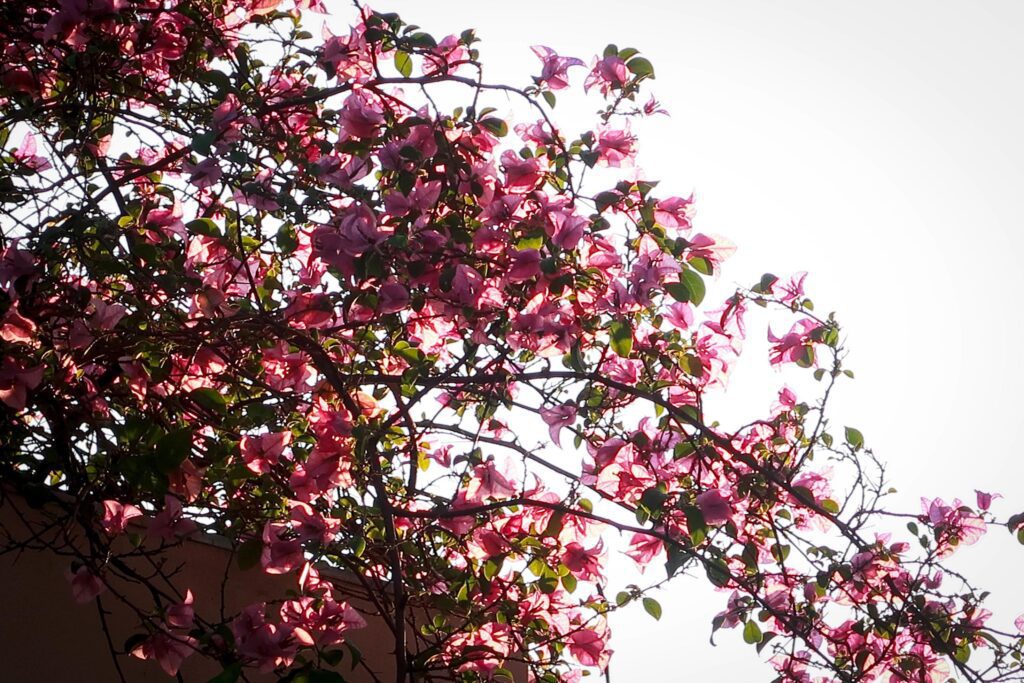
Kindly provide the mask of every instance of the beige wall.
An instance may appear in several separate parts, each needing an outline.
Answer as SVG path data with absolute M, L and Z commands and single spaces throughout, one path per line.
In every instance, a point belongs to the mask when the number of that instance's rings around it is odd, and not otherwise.
M 119 681 L 101 626 L 96 603 L 74 603 L 65 573 L 71 560 L 46 551 L 26 551 L 20 554 L 0 555 L 0 592 L 3 598 L 0 614 L 0 681 L 7 683 L 108 683 Z M 240 571 L 228 551 L 209 542 L 189 541 L 168 552 L 167 569 L 178 569 L 174 584 L 193 590 L 197 614 L 218 615 L 220 610 L 221 583 L 226 567 L 230 573 L 224 605 L 228 615 L 253 602 L 282 598 L 286 589 L 295 587 L 295 575 L 273 577 L 256 569 Z M 394 681 L 393 636 L 379 617 L 367 616 L 368 628 L 352 632 L 350 641 L 359 648 L 369 666 L 387 683 Z M 127 638 L 138 631 L 138 617 L 108 593 L 101 596 L 115 644 L 120 650 Z M 128 682 L 171 681 L 154 662 L 128 657 L 118 658 Z M 221 669 L 199 655 L 186 659 L 180 674 L 187 683 L 204 683 Z M 13 507 L 30 516 L 33 512 L 9 501 L 0 507 L 0 521 L 6 533 L 17 536 L 26 526 Z M 360 667 L 353 672 L 347 656 L 337 669 L 351 683 L 370 683 L 374 679 Z M 366 616 L 374 612 L 370 606 L 350 597 L 349 601 Z M 253 683 L 276 680 L 272 675 L 248 674 Z M 526 681 L 525 671 L 516 671 L 516 682 Z M 344 589 L 344 574 L 331 576 Z

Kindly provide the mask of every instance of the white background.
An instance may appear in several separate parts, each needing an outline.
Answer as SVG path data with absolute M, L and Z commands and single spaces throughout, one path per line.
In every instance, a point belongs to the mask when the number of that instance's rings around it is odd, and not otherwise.
M 838 423 L 856 425 L 885 462 L 904 507 L 916 512 L 920 495 L 973 502 L 975 488 L 1005 494 L 993 509 L 1003 519 L 1024 509 L 1020 437 L 1024 369 L 1019 350 L 1024 323 L 1021 305 L 1024 198 L 1024 2 L 867 1 L 615 2 L 537 0 L 416 2 L 376 3 L 439 36 L 477 28 L 488 81 L 526 85 L 540 65 L 528 48 L 537 43 L 588 61 L 609 42 L 640 48 L 657 68 L 653 90 L 672 115 L 641 126 L 640 165 L 665 194 L 697 193 L 699 230 L 728 236 L 740 249 L 725 268 L 721 287 L 755 283 L 762 272 L 809 271 L 808 290 L 821 311 L 838 311 L 858 379 L 845 385 L 833 407 Z M 710 620 L 726 599 L 699 581 L 683 579 L 658 596 L 666 610 L 659 624 L 637 608 L 613 619 L 613 681 L 770 680 L 771 674 L 735 631 L 719 633 L 717 649 L 709 647 Z M 996 527 L 982 543 L 959 551 L 954 563 L 993 592 L 990 607 L 1004 628 L 1024 607 L 1020 575 L 1024 551 L 1004 530 Z M 780 379 L 760 357 L 747 360 L 728 394 L 727 411 L 749 416 L 763 413 Z M 348 23 L 350 7 L 339 0 L 327 0 L 335 23 Z M 763 347 L 751 342 L 749 354 L 764 354 Z M 585 70 L 576 69 L 574 85 L 580 85 Z

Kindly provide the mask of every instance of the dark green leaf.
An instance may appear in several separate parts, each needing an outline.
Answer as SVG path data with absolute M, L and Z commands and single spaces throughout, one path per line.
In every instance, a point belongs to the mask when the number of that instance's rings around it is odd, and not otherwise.
M 483 119 L 478 123 L 498 137 L 505 137 L 508 133 L 508 125 L 504 120 L 492 117 Z
M 658 601 L 649 597 L 643 597 L 642 603 L 644 608 L 647 613 L 657 620 L 660 620 L 662 613 L 662 607 Z
M 616 320 L 610 325 L 609 330 L 611 340 L 610 343 L 612 350 L 618 355 L 622 357 L 628 357 L 632 351 L 633 341 L 633 332 L 630 326 L 624 320 Z
M 156 442 L 154 457 L 155 465 L 160 472 L 167 474 L 176 471 L 191 452 L 193 435 L 191 429 L 178 429 L 165 435 Z
M 251 539 L 242 543 L 237 550 L 237 563 L 239 568 L 244 571 L 255 567 L 260 561 L 263 547 L 262 542 L 258 539 Z
M 632 73 L 638 77 L 647 77 L 654 78 L 654 68 L 650 61 L 642 57 L 636 57 L 627 62 L 627 67 Z

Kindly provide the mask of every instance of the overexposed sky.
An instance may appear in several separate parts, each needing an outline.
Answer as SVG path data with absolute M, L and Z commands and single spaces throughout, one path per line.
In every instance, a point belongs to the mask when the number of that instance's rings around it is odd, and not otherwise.
M 1024 509 L 1024 450 L 1021 446 L 1024 374 L 1021 352 L 1024 312 L 1018 297 L 1024 286 L 1024 164 L 1024 2 L 1007 1 L 837 0 L 621 2 L 524 0 L 514 2 L 379 0 L 374 9 L 397 12 L 438 36 L 478 28 L 487 81 L 526 85 L 540 65 L 528 47 L 539 43 L 587 61 L 608 42 L 639 48 L 653 61 L 658 75 L 651 88 L 671 114 L 640 125 L 640 165 L 665 194 L 697 193 L 699 230 L 728 236 L 740 249 L 725 266 L 721 287 L 753 283 L 764 272 L 809 271 L 808 290 L 821 311 L 838 311 L 858 379 L 843 386 L 832 411 L 838 423 L 856 425 L 887 464 L 902 503 L 914 510 L 920 495 L 973 500 L 975 488 L 1004 493 L 994 511 L 1003 518 Z M 719 633 L 717 649 L 709 647 L 710 620 L 727 598 L 702 582 L 683 580 L 658 596 L 666 610 L 659 624 L 637 609 L 614 617 L 612 681 L 768 681 L 772 675 L 735 631 Z M 1002 529 L 993 529 L 986 541 L 958 553 L 954 563 L 993 591 L 990 605 L 1003 625 L 1024 610 L 1024 592 L 1015 576 L 1024 564 L 1024 550 Z M 748 358 L 722 406 L 728 412 L 748 416 L 763 413 L 780 379 L 761 358 Z M 327 0 L 342 24 L 349 15 L 349 4 Z M 749 354 L 762 353 L 752 341 Z

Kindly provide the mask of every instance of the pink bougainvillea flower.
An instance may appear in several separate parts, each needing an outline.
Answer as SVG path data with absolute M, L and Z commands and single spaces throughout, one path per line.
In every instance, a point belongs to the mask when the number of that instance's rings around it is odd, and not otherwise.
M 378 298 L 377 311 L 382 314 L 392 314 L 404 310 L 409 306 L 410 298 L 408 289 L 402 284 L 398 282 L 389 282 L 382 285 L 378 291 Z
M 312 508 L 309 504 L 293 500 L 290 504 L 290 519 L 294 530 L 299 540 L 314 540 L 320 543 L 329 543 L 333 540 L 341 526 L 342 520 L 325 516 Z
M 666 109 L 662 108 L 660 102 L 657 101 L 653 95 L 652 95 L 644 105 L 642 109 L 643 113 L 648 116 L 659 114 L 669 116 L 669 113 Z
M 574 404 L 569 403 L 551 408 L 540 408 L 540 416 L 549 427 L 549 433 L 552 440 L 556 445 L 560 446 L 560 433 L 561 429 L 574 423 L 577 416 L 577 408 Z
M 544 175 L 539 161 L 535 158 L 524 159 L 511 150 L 506 150 L 501 157 L 501 164 L 506 176 L 505 185 L 510 192 L 528 192 L 533 190 L 541 180 Z
M 133 519 L 143 517 L 143 512 L 137 507 L 131 504 L 124 504 L 114 500 L 106 500 L 102 502 L 103 510 L 103 516 L 100 523 L 108 535 L 119 535 L 125 531 L 129 522 Z
M 167 494 L 165 498 L 164 509 L 155 515 L 152 522 L 147 529 L 147 534 L 168 543 L 174 542 L 179 538 L 191 534 L 199 528 L 196 522 L 184 517 L 182 504 L 180 500 L 174 496 Z
M 976 490 L 976 499 L 978 508 L 982 510 L 987 511 L 995 499 L 1002 498 L 1002 495 L 998 493 L 988 493 Z
M 679 330 L 688 330 L 694 321 L 694 315 L 692 307 L 688 302 L 675 302 L 669 306 L 664 314 L 665 319 L 674 327 Z
M 190 636 L 173 634 L 164 630 L 155 633 L 131 650 L 131 655 L 144 660 L 155 660 L 164 671 L 170 676 L 176 676 L 184 659 L 195 653 L 198 642 Z
M 261 564 L 265 572 L 269 574 L 281 574 L 288 573 L 301 566 L 306 562 L 300 540 L 291 532 L 292 528 L 289 523 L 267 522 L 262 535 L 263 547 L 261 558 Z
M 31 133 L 25 135 L 21 144 L 13 153 L 13 157 L 24 166 L 36 172 L 41 172 L 52 168 L 50 161 L 45 157 L 37 154 L 37 144 L 35 136 Z
M 81 603 L 89 602 L 97 596 L 106 591 L 107 587 L 101 578 L 95 574 L 86 566 L 80 566 L 74 573 L 68 572 L 67 577 L 71 585 L 72 596 L 76 602 Z
M 654 559 L 664 552 L 664 544 L 662 540 L 648 534 L 635 533 L 630 540 L 629 547 L 624 553 L 633 560 L 638 566 L 642 572 Z
M 671 227 L 685 230 L 689 230 L 692 226 L 691 222 L 694 212 L 694 205 L 693 196 L 685 198 L 676 196 L 660 200 L 656 203 L 654 215 L 657 222 L 666 227 Z
M 258 475 L 270 472 L 278 463 L 286 447 L 290 444 L 292 437 L 291 430 L 283 432 L 273 432 L 257 436 L 243 436 L 240 441 L 240 451 L 247 468 Z
M 804 283 L 807 276 L 807 272 L 799 272 L 794 275 L 785 282 L 779 278 L 775 279 L 771 286 L 771 294 L 784 303 L 790 304 L 804 296 Z
M 374 137 L 380 126 L 385 120 L 379 103 L 360 91 L 349 96 L 346 100 L 339 117 L 342 128 L 350 137 L 360 139 Z
M 511 479 L 504 473 L 498 470 L 493 458 L 489 458 L 484 462 L 478 465 L 473 470 L 473 474 L 465 490 L 465 497 L 467 502 L 483 502 L 488 498 L 501 499 L 515 494 L 516 488 Z
M 589 219 L 565 210 L 551 211 L 548 217 L 548 222 L 546 229 L 554 244 L 563 250 L 572 250 L 577 247 L 584 234 L 586 228 L 589 223 Z
M 584 90 L 588 91 L 592 88 L 596 87 L 602 95 L 607 96 L 613 88 L 621 88 L 629 78 L 629 72 L 625 62 L 616 55 L 610 55 L 595 62 L 594 66 L 584 82 Z
M 585 66 L 584 62 L 577 58 L 561 56 L 555 53 L 551 48 L 537 45 L 530 48 L 543 62 L 542 73 L 536 80 L 540 83 L 545 83 L 550 90 L 560 90 L 569 86 L 567 71 L 570 66 Z
M 698 495 L 696 501 L 699 509 L 706 523 L 710 526 L 718 526 L 728 522 L 732 519 L 733 509 L 728 498 L 724 495 L 720 489 L 711 489 Z
M 27 402 L 28 392 L 36 388 L 42 380 L 43 366 L 27 367 L 12 357 L 6 356 L 0 364 L 0 401 L 17 411 L 24 408 Z
M 921 498 L 923 513 L 921 520 L 934 527 L 937 533 L 936 541 L 939 557 L 945 557 L 953 553 L 957 547 L 976 543 L 986 532 L 987 526 L 983 519 L 956 499 L 948 505 L 941 499 L 933 499 Z
M 597 127 L 595 149 L 598 154 L 598 164 L 611 167 L 632 166 L 636 155 L 636 138 L 631 134 L 628 125 L 624 128 L 616 128 L 605 125 Z
M 611 653 L 607 648 L 607 633 L 585 628 L 570 633 L 568 640 L 568 651 L 582 666 L 605 668 Z
M 186 594 L 182 602 L 172 605 L 168 607 L 165 615 L 165 621 L 167 625 L 173 628 L 186 629 L 191 629 L 193 625 L 195 613 L 194 608 L 194 597 L 191 590 L 187 589 Z
M 201 189 L 209 187 L 217 183 L 222 176 L 223 172 L 216 159 L 208 158 L 196 164 L 186 162 L 183 166 L 184 171 L 190 175 L 189 182 L 197 187 Z
M 512 263 L 506 275 L 509 282 L 515 283 L 527 281 L 532 279 L 540 274 L 541 253 L 536 249 L 527 249 L 519 251 L 515 251 L 512 257 Z
M 593 548 L 587 548 L 578 542 L 574 541 L 565 545 L 560 560 L 577 578 L 587 581 L 602 580 L 603 576 L 601 571 L 602 565 L 603 544 L 600 540 Z
M 492 674 L 504 664 L 504 659 L 512 653 L 511 637 L 512 633 L 509 625 L 495 622 L 488 622 L 475 631 L 458 633 L 448 640 L 445 647 L 444 656 L 447 661 L 458 660 L 462 661 L 457 670 L 461 672 L 474 672 L 487 680 L 493 678 Z
M 812 346 L 811 332 L 818 328 L 819 324 L 815 321 L 810 319 L 804 319 L 796 322 L 787 334 L 777 337 L 769 327 L 768 334 L 768 339 L 772 344 L 770 351 L 770 364 L 775 365 L 790 362 L 810 365 L 813 361 L 814 357 Z
M 31 320 L 21 315 L 13 305 L 0 321 L 0 338 L 11 343 L 19 343 L 32 344 L 37 328 L 36 324 Z

